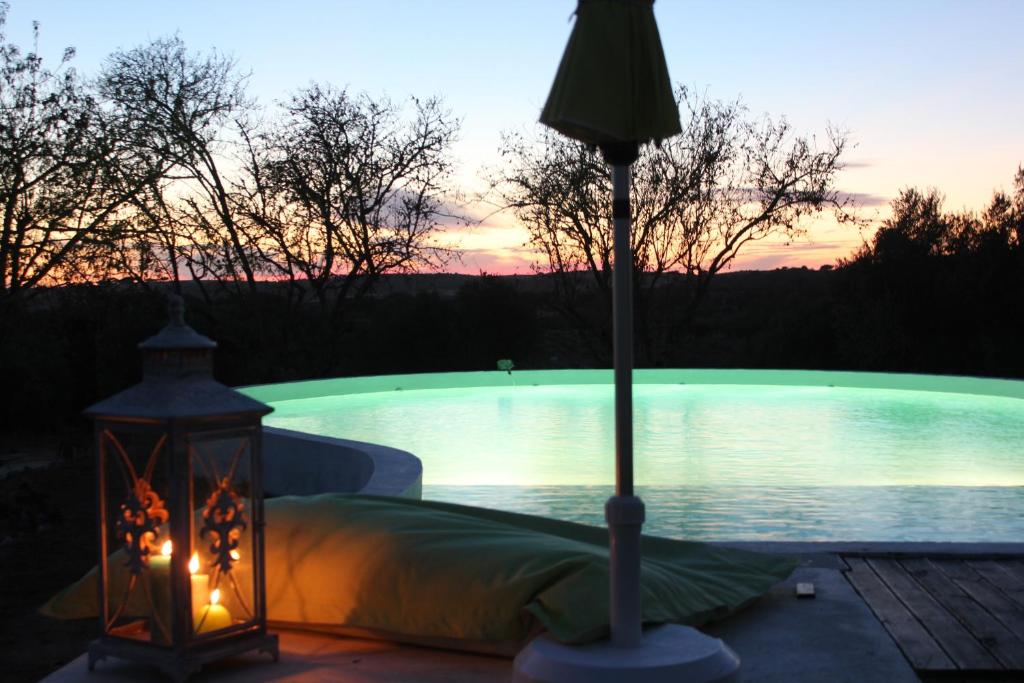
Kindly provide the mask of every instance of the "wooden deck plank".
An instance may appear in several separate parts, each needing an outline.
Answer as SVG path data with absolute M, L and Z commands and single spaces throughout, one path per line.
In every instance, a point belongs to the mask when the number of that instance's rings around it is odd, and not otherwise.
M 941 569 L 944 574 L 952 579 L 977 580 L 978 576 L 976 572 L 961 560 L 944 558 L 939 559 L 933 558 L 914 558 L 929 561 L 932 565 Z
M 987 610 L 970 596 L 939 568 L 927 559 L 903 559 L 900 564 L 931 596 L 968 628 L 973 636 L 1007 669 L 1024 671 L 1024 642 L 1016 636 Z
M 931 564 L 942 570 L 959 587 L 969 596 L 991 614 L 1024 644 L 1024 609 L 1010 598 L 1001 590 L 987 580 L 967 563 L 954 560 L 931 560 Z
M 846 561 L 850 569 L 845 575 L 895 641 L 914 669 L 933 671 L 956 671 L 957 666 L 921 624 L 893 594 L 862 558 L 846 557 Z
M 944 606 L 913 578 L 897 560 L 885 559 L 869 559 L 868 563 L 894 594 L 927 629 L 959 668 L 970 670 L 998 670 L 1004 667 Z
M 1000 564 L 1005 569 L 1024 581 L 1024 560 L 1018 560 L 1011 560 L 1001 561 Z
M 992 560 L 973 560 L 967 562 L 968 566 L 1011 598 L 1018 605 L 1024 608 L 1024 577 L 1018 576 L 1003 562 Z

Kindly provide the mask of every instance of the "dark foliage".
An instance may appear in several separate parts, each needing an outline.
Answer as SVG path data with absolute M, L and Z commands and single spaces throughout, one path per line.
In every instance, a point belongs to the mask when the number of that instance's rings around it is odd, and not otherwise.
M 1023 330 L 1020 312 L 1024 310 L 1024 262 L 1020 248 L 987 246 L 975 252 L 947 255 L 922 255 L 894 263 L 861 256 L 835 269 L 729 273 L 716 279 L 699 314 L 663 348 L 656 366 L 844 369 L 1024 377 Z M 262 323 L 248 314 L 250 298 L 225 296 L 208 305 L 199 296 L 188 296 L 190 324 L 219 342 L 216 363 L 218 378 L 232 386 L 335 376 L 495 369 L 498 358 L 513 358 L 517 369 L 603 366 L 593 351 L 600 347 L 549 307 L 550 285 L 543 276 L 456 278 L 463 283 L 453 288 L 446 275 L 409 277 L 414 284 L 355 300 L 347 317 L 328 324 L 313 301 L 301 309 L 288 304 L 282 285 L 268 285 L 259 292 Z M 0 433 L 65 433 L 73 425 L 80 434 L 88 427 L 78 415 L 87 404 L 137 382 L 141 368 L 135 344 L 158 330 L 165 320 L 161 293 L 132 286 L 113 285 L 49 291 L 39 306 L 6 318 L 0 326 L 0 368 L 6 388 Z M 595 295 L 593 307 L 604 306 Z
M 210 305 L 186 288 L 190 325 L 219 342 L 216 359 L 217 378 L 231 386 L 343 375 L 494 369 L 498 358 L 511 357 L 524 367 L 543 366 L 537 318 L 539 295 L 521 291 L 505 278 L 473 278 L 455 292 L 435 286 L 443 277 L 422 276 L 422 283 L 408 290 L 357 299 L 344 319 L 325 318 L 315 302 L 299 308 L 287 302 L 283 285 L 265 284 L 257 294 L 262 315 L 258 319 L 250 315 L 251 296 L 225 292 Z M 166 322 L 161 291 L 134 285 L 110 284 L 48 290 L 33 306 L 9 314 L 0 321 L 0 373 L 7 389 L 0 417 L 0 433 L 63 433 L 73 426 L 78 433 L 87 427 L 79 414 L 88 404 L 137 382 L 142 369 L 136 344 L 156 332 Z
M 839 268 L 836 289 L 837 361 L 855 369 L 867 369 L 1024 377 L 1024 356 L 1020 351 L 1024 334 L 1024 168 L 1017 173 L 1013 196 L 997 193 L 983 215 L 943 213 L 941 196 L 935 191 L 904 190 L 893 203 L 893 216 L 882 225 L 873 240 Z
M 0 683 L 18 683 L 37 680 L 81 655 L 89 642 L 99 635 L 98 620 L 56 620 L 39 614 L 36 609 L 62 587 L 78 579 L 94 565 L 96 559 L 94 476 L 91 458 L 79 458 L 73 461 L 7 475 L 0 474 L 0 565 L 3 579 L 0 583 L 0 651 L 3 655 Z

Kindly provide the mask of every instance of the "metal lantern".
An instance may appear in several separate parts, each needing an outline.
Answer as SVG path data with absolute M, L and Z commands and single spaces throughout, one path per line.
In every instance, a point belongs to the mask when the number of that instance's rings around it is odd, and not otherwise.
M 182 298 L 171 296 L 169 325 L 139 346 L 143 354 L 143 381 L 85 410 L 95 421 L 97 460 L 99 547 L 99 610 L 102 636 L 89 647 L 88 668 L 109 655 L 154 664 L 176 681 L 182 681 L 210 661 L 254 649 L 279 657 L 277 636 L 266 632 L 261 435 L 261 418 L 273 409 L 213 380 L 212 371 L 214 343 L 185 324 Z

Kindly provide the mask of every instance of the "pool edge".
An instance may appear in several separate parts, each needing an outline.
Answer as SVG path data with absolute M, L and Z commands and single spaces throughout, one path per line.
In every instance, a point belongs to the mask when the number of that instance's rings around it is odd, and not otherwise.
M 710 369 L 635 369 L 634 384 L 667 384 L 808 386 L 907 390 L 965 394 L 1024 399 L 1024 380 L 953 375 L 806 370 Z M 252 398 L 268 403 L 335 395 L 415 390 L 482 387 L 611 384 L 614 377 L 611 369 L 588 369 L 584 370 L 517 370 L 510 374 L 502 371 L 482 371 L 341 377 L 238 387 L 239 391 Z

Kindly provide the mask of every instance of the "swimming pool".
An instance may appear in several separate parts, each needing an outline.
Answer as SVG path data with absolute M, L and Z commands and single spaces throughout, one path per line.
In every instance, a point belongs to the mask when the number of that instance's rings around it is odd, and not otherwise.
M 1024 536 L 1024 381 L 856 373 L 662 370 L 636 372 L 634 392 L 635 469 L 638 491 L 648 504 L 647 533 L 698 539 L 1018 541 Z M 424 463 L 423 497 L 502 508 L 598 524 L 613 481 L 613 396 L 610 371 L 549 371 L 545 372 L 475 373 L 340 379 L 252 388 L 246 392 L 274 405 L 267 425 L 388 445 L 415 453 Z

